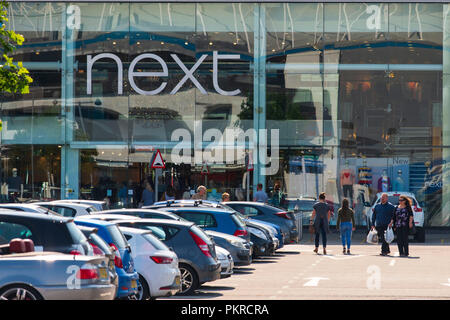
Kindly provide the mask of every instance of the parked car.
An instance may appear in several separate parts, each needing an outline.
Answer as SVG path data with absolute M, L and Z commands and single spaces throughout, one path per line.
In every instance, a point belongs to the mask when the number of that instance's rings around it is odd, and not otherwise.
M 185 220 L 180 217 L 170 212 L 148 209 L 116 209 L 112 210 L 109 210 L 98 212 L 102 214 L 115 215 L 125 215 L 138 217 L 143 218 L 169 219 L 178 220 Z
M 124 227 L 119 227 L 131 246 L 132 250 L 132 256 L 135 263 L 135 268 L 139 275 L 140 288 L 138 296 L 138 300 L 144 300 L 164 296 L 171 296 L 181 291 L 181 274 L 178 265 L 178 256 L 172 251 L 162 242 L 153 235 L 151 231 Z
M 149 230 L 170 248 L 172 248 L 178 257 L 179 261 L 179 267 L 181 274 L 181 281 L 182 287 L 181 294 L 191 294 L 205 282 L 214 281 L 220 278 L 220 264 L 217 260 L 214 242 L 197 226 L 192 222 L 187 222 L 164 219 L 131 219 L 129 220 L 120 220 L 114 221 L 120 226 Z
M 93 254 L 102 256 L 103 255 L 108 258 L 108 270 L 113 283 L 118 287 L 119 284 L 118 279 L 118 275 L 115 269 L 115 254 L 111 247 L 97 234 L 98 230 L 97 228 L 88 227 L 82 226 L 77 226 L 83 233 L 86 237 L 93 249 Z
M 301 213 L 302 215 L 302 224 L 305 225 L 309 225 L 309 222 L 312 215 L 313 209 L 314 204 L 318 201 L 314 198 L 288 198 L 286 199 L 287 205 L 287 209 L 288 211 L 292 211 L 295 213 Z
M 227 278 L 231 276 L 233 274 L 234 262 L 230 253 L 230 252 L 223 248 L 219 246 L 215 246 L 218 260 L 220 262 L 221 266 L 221 278 Z
M 134 298 L 138 293 L 139 276 L 135 270 L 134 263 L 131 253 L 131 249 L 126 239 L 116 224 L 111 222 L 92 219 L 88 219 L 81 217 L 75 219 L 75 223 L 80 226 L 84 226 L 96 228 L 98 229 L 98 234 L 111 248 L 112 246 L 115 256 L 114 260 L 115 262 L 115 266 L 119 279 L 119 284 L 116 296 L 116 298 Z
M 26 212 L 37 213 L 46 214 L 59 215 L 59 214 L 49 209 L 35 204 L 21 203 L 7 203 L 5 204 L 0 204 L 0 209 L 7 209 L 17 211 Z
M 53 252 L 34 252 L 20 253 L 16 250 L 25 246 L 20 238 L 10 243 L 9 252 L 16 252 L 0 256 L 0 300 L 113 300 L 116 288 L 107 270 L 107 257 L 101 256 L 71 255 Z
M 386 192 L 388 196 L 388 202 L 395 206 L 399 204 L 398 198 L 402 195 L 404 195 L 411 199 L 412 203 L 412 208 L 414 216 L 414 221 L 416 229 L 416 233 L 414 236 L 415 240 L 419 242 L 425 242 L 424 218 L 424 212 L 416 198 L 414 194 L 409 192 L 400 192 L 395 191 L 391 192 Z M 374 207 L 381 202 L 381 195 L 384 193 L 382 192 L 376 194 L 376 196 L 372 204 L 371 208 L 368 212 L 367 219 L 368 219 L 367 224 L 370 227 L 372 219 Z
M 195 223 L 203 229 L 208 230 L 216 231 L 240 237 L 250 242 L 250 236 L 248 233 L 247 227 L 240 217 L 235 213 L 224 209 L 205 207 L 174 207 L 170 206 L 161 208 L 158 210 L 171 212 L 184 219 Z
M 85 236 L 77 227 L 73 221 L 73 219 L 59 216 L 22 212 L 18 212 L 5 209 L 0 210 L 0 251 L 7 250 L 9 242 L 13 239 L 17 238 L 26 239 L 31 239 L 34 244 L 35 251 L 52 251 L 72 254 L 73 255 L 93 255 L 93 251 Z
M 248 218 L 242 215 L 238 212 L 232 208 L 223 203 L 207 200 L 170 200 L 166 201 L 161 201 L 150 207 L 163 209 L 167 207 L 174 208 L 185 208 L 189 207 L 200 208 L 212 208 L 223 209 L 229 211 L 238 215 L 245 224 L 249 219 L 253 222 L 261 227 L 265 228 L 271 235 L 273 237 L 277 238 L 278 245 L 277 248 L 283 247 L 284 243 L 283 235 L 279 226 L 275 224 L 265 221 L 255 219 Z
M 34 202 L 33 204 L 41 206 L 49 209 L 63 216 L 68 217 L 77 217 L 85 215 L 89 215 L 97 211 L 93 206 L 84 204 L 73 203 L 67 202 L 52 201 L 50 202 Z
M 298 238 L 298 232 L 295 220 L 293 220 L 287 212 L 283 211 L 279 208 L 266 204 L 258 202 L 230 201 L 225 204 L 247 217 L 250 217 L 259 220 L 270 222 L 279 225 L 283 234 L 285 244 L 287 243 L 296 242 Z
M 107 205 L 106 201 L 93 200 L 75 199 L 65 199 L 61 200 L 57 200 L 52 202 L 68 203 L 72 203 L 83 204 L 91 206 L 95 208 L 97 210 L 95 211 L 100 211 L 109 210 L 109 206 Z
M 243 266 L 250 265 L 252 261 L 253 245 L 252 243 L 241 238 L 220 232 L 213 231 L 209 230 L 205 230 L 205 232 L 208 236 L 212 238 L 217 245 L 229 251 L 233 259 L 235 266 Z
M 256 257 L 264 255 L 270 255 L 274 253 L 277 245 L 277 243 L 273 241 L 269 233 L 262 227 L 258 225 L 251 222 L 247 222 L 247 227 L 251 237 L 251 241 L 253 244 L 253 257 L 257 258 Z

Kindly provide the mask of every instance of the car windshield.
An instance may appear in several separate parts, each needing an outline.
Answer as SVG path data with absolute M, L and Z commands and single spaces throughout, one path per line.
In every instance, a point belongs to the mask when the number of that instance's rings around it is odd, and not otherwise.
M 151 234 L 149 233 L 147 233 L 142 235 L 142 237 L 150 243 L 155 249 L 160 250 L 169 250 L 169 248 L 162 242 L 157 238 Z
M 128 245 L 126 239 L 123 235 L 122 233 L 117 226 L 118 225 L 113 225 L 108 227 L 107 228 L 109 233 L 112 239 L 114 244 L 116 245 L 118 249 L 125 249 L 127 246 Z
M 388 196 L 388 202 L 395 206 L 399 204 L 399 197 L 401 196 Z M 417 205 L 415 198 L 409 197 L 412 201 L 412 205 L 415 206 Z M 381 197 L 377 202 L 377 203 L 381 203 Z
M 315 203 L 315 201 L 307 201 L 297 200 L 295 201 L 289 201 L 288 204 L 288 209 L 290 210 L 309 211 L 313 211 L 313 207 Z

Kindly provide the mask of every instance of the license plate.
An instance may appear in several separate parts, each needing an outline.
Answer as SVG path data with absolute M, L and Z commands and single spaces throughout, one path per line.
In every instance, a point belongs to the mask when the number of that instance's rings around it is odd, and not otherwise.
M 131 288 L 136 289 L 137 287 L 137 281 L 136 280 L 132 280 L 131 283 Z
M 180 282 L 180 277 L 177 276 L 175 279 L 175 283 L 176 285 L 180 285 L 181 281 Z
M 107 268 L 99 268 L 99 274 L 101 279 L 107 279 L 108 277 L 108 273 L 106 269 Z

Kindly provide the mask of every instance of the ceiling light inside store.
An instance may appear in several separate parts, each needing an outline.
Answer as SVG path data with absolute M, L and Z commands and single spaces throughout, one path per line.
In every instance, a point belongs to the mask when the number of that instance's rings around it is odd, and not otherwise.
M 214 44 L 211 42 L 209 42 L 209 45 L 212 46 Z
M 38 51 L 34 54 L 39 55 L 41 53 Z
M 142 44 L 138 41 L 137 44 L 138 45 Z
M 116 42 L 114 40 L 113 45 L 116 45 Z
M 161 45 L 164 45 L 166 43 L 162 42 L 161 41 Z

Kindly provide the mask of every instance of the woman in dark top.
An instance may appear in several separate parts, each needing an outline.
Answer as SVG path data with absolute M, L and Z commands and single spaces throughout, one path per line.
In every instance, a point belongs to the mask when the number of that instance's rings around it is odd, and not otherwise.
M 351 240 L 352 231 L 355 231 L 355 225 L 354 214 L 353 210 L 349 207 L 349 203 L 348 199 L 343 199 L 342 206 L 338 211 L 338 215 L 337 222 L 336 226 L 338 231 L 340 230 L 341 234 L 341 238 L 343 247 L 343 254 L 350 254 Z M 345 249 L 347 245 L 347 250 Z
M 329 230 L 329 221 L 331 213 L 330 209 L 325 200 L 325 193 L 322 192 L 319 196 L 319 201 L 313 207 L 313 211 L 310 222 L 310 226 L 314 225 L 315 233 L 315 247 L 314 252 L 318 253 L 320 234 L 322 234 L 323 254 L 326 254 L 327 235 L 326 235 Z
M 403 195 L 399 196 L 399 204 L 395 210 L 393 219 L 391 223 L 393 224 L 393 228 L 396 233 L 397 237 L 397 242 L 399 253 L 401 257 L 407 257 L 409 254 L 409 242 L 408 237 L 409 233 L 409 229 L 411 229 L 414 222 L 414 218 L 413 213 L 411 206 L 411 202 L 409 198 Z

